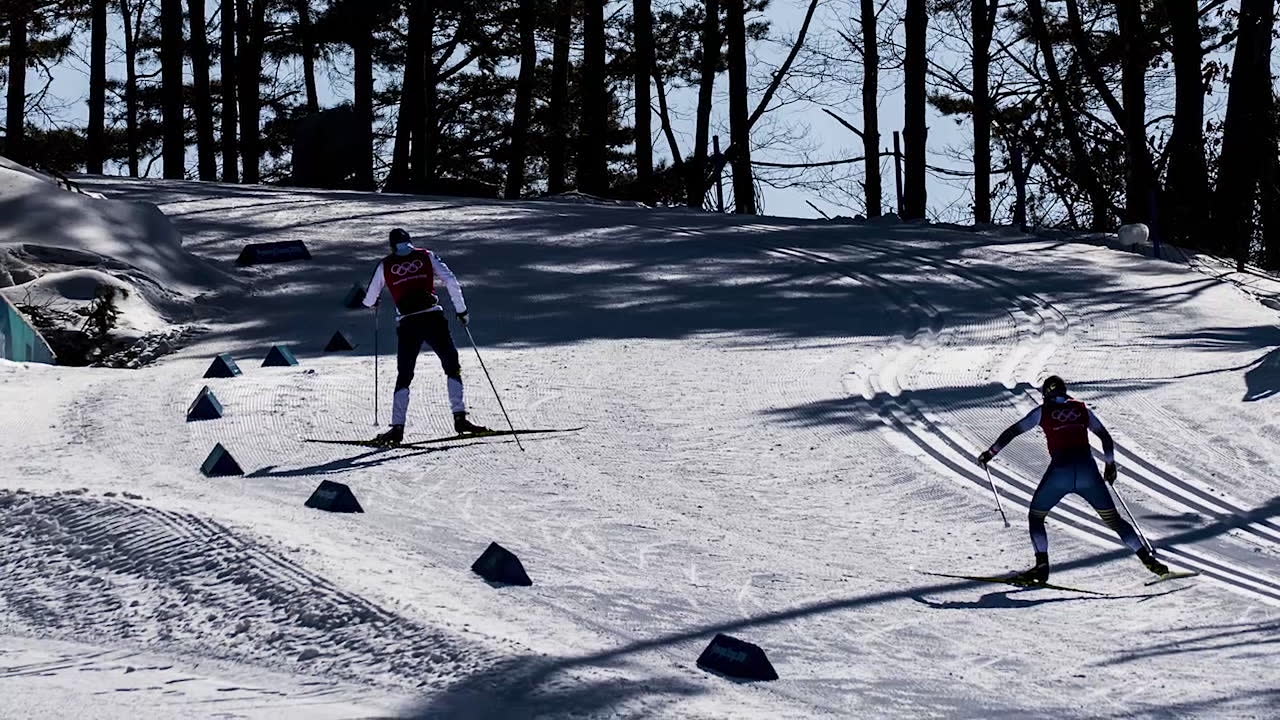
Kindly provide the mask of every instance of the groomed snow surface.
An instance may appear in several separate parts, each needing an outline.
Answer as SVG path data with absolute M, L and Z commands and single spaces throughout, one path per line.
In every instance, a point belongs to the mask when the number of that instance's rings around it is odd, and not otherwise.
M 115 200 L 155 203 L 180 233 L 183 272 L 170 278 L 204 331 L 176 354 L 136 371 L 0 364 L 0 717 L 496 718 L 539 717 L 908 717 L 912 718 L 1275 717 L 1280 703 L 1280 480 L 1280 317 L 1251 294 L 1203 270 L 1061 238 L 916 226 L 728 217 L 583 202 L 495 202 L 168 182 L 86 179 L 84 185 Z M 517 427 L 587 427 L 578 433 L 485 439 L 390 451 L 300 442 L 373 435 L 376 368 L 384 424 L 394 379 L 392 316 L 385 302 L 376 343 L 372 312 L 342 308 L 349 286 L 365 280 L 397 225 L 440 254 L 465 285 L 475 338 Z M 1078 499 L 1068 499 L 1049 520 L 1054 581 L 1107 596 L 946 580 L 917 571 L 990 574 L 1030 564 L 1025 507 L 1046 460 L 1039 432 L 1019 439 L 991 465 L 1013 528 L 1005 529 L 975 454 L 1035 403 L 1034 385 L 1053 371 L 1105 420 L 1119 443 L 1120 493 L 1169 563 L 1203 576 L 1144 587 L 1148 574 Z M 781 679 L 745 684 L 698 670 L 695 659 L 718 631 L 763 646 Z M 424 351 L 414 384 L 408 440 L 452 434 L 443 374 Z M 517 552 L 535 585 L 495 588 L 468 570 L 491 540 Z M 504 422 L 464 333 L 455 324 L 474 420 L 496 427 Z M 246 242 L 304 240 L 313 261 L 236 269 L 232 263 Z M 340 516 L 302 507 L 323 479 L 350 484 L 366 513 Z M 198 466 L 218 442 L 247 470 L 245 477 L 205 479 Z M 187 406 L 207 383 L 227 409 L 224 419 L 184 423 Z M 121 261 L 163 279 L 165 262 L 133 244 Z M 215 353 L 237 357 L 243 376 L 201 379 Z M 273 343 L 293 347 L 299 367 L 258 367 Z M 353 353 L 319 352 L 337 329 L 358 342 Z M 45 236 L 38 245 L 86 248 Z

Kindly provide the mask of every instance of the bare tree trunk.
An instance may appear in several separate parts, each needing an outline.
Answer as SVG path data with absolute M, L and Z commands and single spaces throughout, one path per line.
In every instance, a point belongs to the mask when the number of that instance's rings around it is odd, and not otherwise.
M 720 0 L 704 0 L 704 22 L 702 30 L 702 58 L 696 119 L 695 140 L 692 157 L 686 168 L 686 205 L 695 208 L 703 208 L 706 191 L 709 132 L 714 88 L 720 58 L 722 41 L 720 18 Z
M 666 94 L 664 80 L 655 66 L 653 75 L 653 79 L 658 101 L 661 128 L 666 138 L 674 167 L 681 173 L 685 172 L 684 161 L 672 125 Z
M 1200 30 L 1197 0 L 1165 0 L 1173 27 L 1173 56 L 1176 90 L 1175 114 L 1170 142 L 1168 176 L 1169 200 L 1165 205 L 1168 222 L 1164 223 L 1172 240 L 1203 248 L 1206 238 L 1202 235 L 1207 217 L 1209 192 L 1207 165 L 1204 150 L 1204 95 L 1202 35 Z
M 1247 263 L 1251 242 L 1258 183 L 1263 163 L 1263 131 L 1268 119 L 1269 104 L 1258 100 L 1271 97 L 1270 60 L 1274 14 L 1274 0 L 1241 0 L 1239 29 L 1229 90 L 1213 211 L 1214 227 L 1224 242 L 1224 249 L 1234 253 L 1240 269 Z
M 731 144 L 736 150 L 733 160 L 733 182 L 735 201 L 735 211 L 739 214 L 755 215 L 757 211 L 750 150 L 750 126 L 749 122 L 746 47 L 746 30 L 744 0 L 726 0 L 726 26 L 728 37 L 728 61 L 730 88 L 729 96 Z
M 5 153 L 8 158 L 19 163 L 25 161 L 25 126 L 26 74 L 28 47 L 28 37 L 27 28 L 30 21 L 31 8 L 24 2 L 14 3 L 9 24 L 10 28 L 9 41 L 9 65 L 6 116 L 6 136 Z
M 310 0 L 295 0 L 295 9 L 298 19 L 298 33 L 302 51 L 303 69 L 307 111 L 312 114 L 319 113 L 319 105 L 315 74 L 315 63 L 316 51 L 312 28 L 310 13 Z
M 973 43 L 972 68 L 973 72 L 974 178 L 974 223 L 991 223 L 991 130 L 992 112 L 989 83 L 990 47 L 1000 0 L 972 0 L 971 18 Z
M 535 32 L 536 26 L 536 13 L 534 0 L 521 0 L 519 24 L 521 59 L 513 118 L 510 154 L 506 178 L 505 197 L 509 199 L 517 199 L 521 196 L 525 180 L 525 165 L 527 152 L 530 117 L 532 112 L 534 73 L 537 61 Z
M 198 170 L 199 179 L 203 181 L 216 181 L 216 152 L 210 92 L 209 50 L 206 35 L 205 0 L 189 0 L 188 8 L 191 42 L 191 57 L 193 73 L 193 107 L 196 123 Z
M 120 0 L 120 10 L 122 18 L 126 69 L 126 82 L 125 87 L 127 160 L 130 177 L 139 177 L 139 153 L 137 79 L 137 47 L 134 32 L 135 21 L 133 15 L 133 10 L 128 0 Z
M 183 96 L 183 29 L 181 0 L 161 0 L 161 14 L 162 136 L 163 175 L 167 179 L 183 179 L 185 175 L 185 122 Z
M 1013 179 L 1015 187 L 1015 203 L 1013 215 L 1013 224 L 1024 232 L 1027 228 L 1026 195 L 1027 170 L 1024 161 L 1021 137 L 1010 142 L 1009 151 Z
M 436 166 L 438 122 L 437 117 L 437 68 L 434 57 L 434 47 L 436 12 L 435 0 L 420 0 L 423 55 L 423 66 L 418 125 L 414 129 L 411 166 L 414 183 L 419 191 L 426 191 L 437 176 Z
M 864 146 L 865 168 L 864 188 L 865 192 L 866 216 L 870 218 L 880 217 L 882 213 L 882 183 L 880 167 L 880 138 L 878 118 L 878 83 L 879 61 L 875 0 L 861 0 L 861 20 L 863 44 L 863 77 L 862 100 L 863 128 L 862 138 Z
M 107 4 L 107 0 L 92 0 L 91 13 L 90 76 L 88 111 L 89 111 L 86 144 L 86 171 L 91 174 L 103 174 L 106 151 L 105 128 L 106 91 Z
M 1028 0 L 1027 5 L 1032 21 L 1032 31 L 1040 48 L 1054 101 L 1058 108 L 1059 116 L 1074 162 L 1072 174 L 1086 194 L 1091 206 L 1091 229 L 1103 230 L 1110 226 L 1109 201 L 1090 160 L 1077 123 L 1075 109 L 1071 106 L 1069 90 L 1059 70 L 1054 53 L 1054 46 L 1045 22 L 1042 0 Z
M 261 140 L 260 135 L 261 95 L 261 65 L 263 29 L 266 0 L 237 0 L 239 63 L 238 71 L 240 111 L 240 138 L 244 183 L 258 183 L 260 179 Z
M 229 183 L 239 182 L 237 130 L 238 123 L 237 88 L 237 57 L 236 50 L 237 20 L 234 0 L 222 0 L 220 9 L 221 39 L 221 65 L 220 74 L 222 115 L 221 123 L 222 181 Z M 131 88 L 133 84 L 132 78 L 129 84 Z
M 907 0 L 905 23 L 905 49 L 904 72 L 905 112 L 903 134 L 906 146 L 904 197 L 904 220 L 925 218 L 927 206 L 926 175 L 926 98 L 927 64 L 926 49 L 927 13 L 925 0 Z
M 650 0 L 634 0 L 635 30 L 635 65 L 634 74 L 635 96 L 635 121 L 637 181 L 640 200 L 650 204 L 653 200 L 653 181 L 652 113 L 650 89 L 650 81 L 655 61 Z
M 1139 3 L 1128 0 L 1116 2 L 1118 27 L 1123 47 L 1122 80 L 1126 149 L 1126 223 L 1140 222 L 1148 224 L 1155 233 L 1155 219 L 1152 205 L 1154 194 L 1154 173 L 1147 145 L 1145 118 L 1146 104 L 1145 73 L 1149 57 L 1146 37 Z
M 605 0 L 584 0 L 584 52 L 581 77 L 581 102 L 582 112 L 579 147 L 577 157 L 579 190 L 600 196 L 608 191 L 607 138 L 608 104 L 609 99 L 605 75 L 606 54 L 604 8 Z
M 566 188 L 566 147 L 568 140 L 568 76 L 570 44 L 572 32 L 571 0 L 556 0 L 551 78 L 550 109 L 551 134 L 548 145 L 548 192 L 554 194 L 563 192 Z
M 1265 164 L 1262 181 L 1263 266 L 1273 270 L 1280 269 L 1280 115 L 1280 105 L 1273 90 L 1271 111 L 1267 128 Z
M 423 48 L 422 8 L 423 0 L 415 0 L 409 4 L 406 53 L 400 100 L 397 116 L 396 134 L 393 148 L 391 168 L 383 190 L 390 192 L 402 192 L 408 188 L 410 181 L 409 171 L 412 145 L 418 135 L 415 131 L 415 125 L 420 122 L 421 102 L 423 98 L 422 78 L 427 58 Z
M 359 160 L 356 170 L 355 185 L 358 190 L 374 190 L 373 169 L 373 136 L 374 108 L 373 95 L 374 85 L 372 48 L 373 42 L 373 29 L 366 8 L 360 6 L 357 10 L 357 27 L 351 29 L 353 36 L 352 46 L 353 52 L 354 95 L 353 104 L 356 117 L 357 136 L 355 140 Z

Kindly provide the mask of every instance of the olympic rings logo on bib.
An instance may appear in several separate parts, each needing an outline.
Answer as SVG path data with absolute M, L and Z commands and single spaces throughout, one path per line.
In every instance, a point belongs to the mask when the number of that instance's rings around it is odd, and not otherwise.
M 419 260 L 414 260 L 410 262 L 395 264 L 390 267 L 391 272 L 398 276 L 402 276 L 420 271 L 424 266 L 423 262 Z
M 1082 417 L 1078 411 L 1074 409 L 1059 409 L 1053 411 L 1051 414 L 1052 419 L 1059 422 L 1071 422 L 1079 420 Z

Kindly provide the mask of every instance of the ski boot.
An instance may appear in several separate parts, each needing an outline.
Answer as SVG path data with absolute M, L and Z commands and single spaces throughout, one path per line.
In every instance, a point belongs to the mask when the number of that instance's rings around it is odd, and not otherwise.
M 1048 582 L 1049 574 L 1049 562 L 1047 553 L 1041 553 L 1037 552 L 1035 555 L 1035 564 L 1032 568 L 1017 574 L 1010 578 L 1010 582 L 1022 585 L 1042 585 Z
M 454 412 L 454 425 L 455 431 L 459 434 L 469 434 L 490 432 L 489 428 L 477 425 L 471 422 L 467 419 L 467 415 L 464 410 L 463 412 Z
M 1137 551 L 1137 556 L 1148 570 L 1158 576 L 1164 576 L 1170 572 L 1169 567 L 1156 559 L 1148 549 L 1144 548 Z
M 394 447 L 398 445 L 402 442 L 404 434 L 404 425 L 391 425 L 389 430 L 383 433 L 378 435 L 372 440 L 372 444 L 384 447 Z

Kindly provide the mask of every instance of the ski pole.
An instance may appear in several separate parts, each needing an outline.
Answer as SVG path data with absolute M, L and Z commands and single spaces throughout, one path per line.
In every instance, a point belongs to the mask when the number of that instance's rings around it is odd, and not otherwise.
M 984 462 L 983 466 L 990 486 L 996 501 L 997 506 L 1003 521 L 1006 528 L 1011 527 L 1003 508 L 1002 503 L 998 494 L 988 467 Z
M 375 304 L 373 308 L 375 325 L 374 342 L 375 357 L 374 370 L 374 390 L 375 426 L 379 426 L 379 410 L 378 412 L 379 400 L 378 369 L 380 356 L 379 349 L 379 342 L 380 328 L 378 306 Z
M 1121 504 L 1125 511 L 1129 516 L 1132 523 L 1141 541 L 1148 552 L 1154 554 L 1155 550 L 1143 532 L 1134 515 L 1122 496 L 1116 490 L 1112 484 L 1112 490 L 1116 497 L 1120 500 Z
M 499 394 L 485 365 L 470 330 L 468 326 L 464 324 L 463 326 L 484 373 L 492 389 L 513 436 L 522 452 L 524 449 L 516 431 L 503 404 Z

